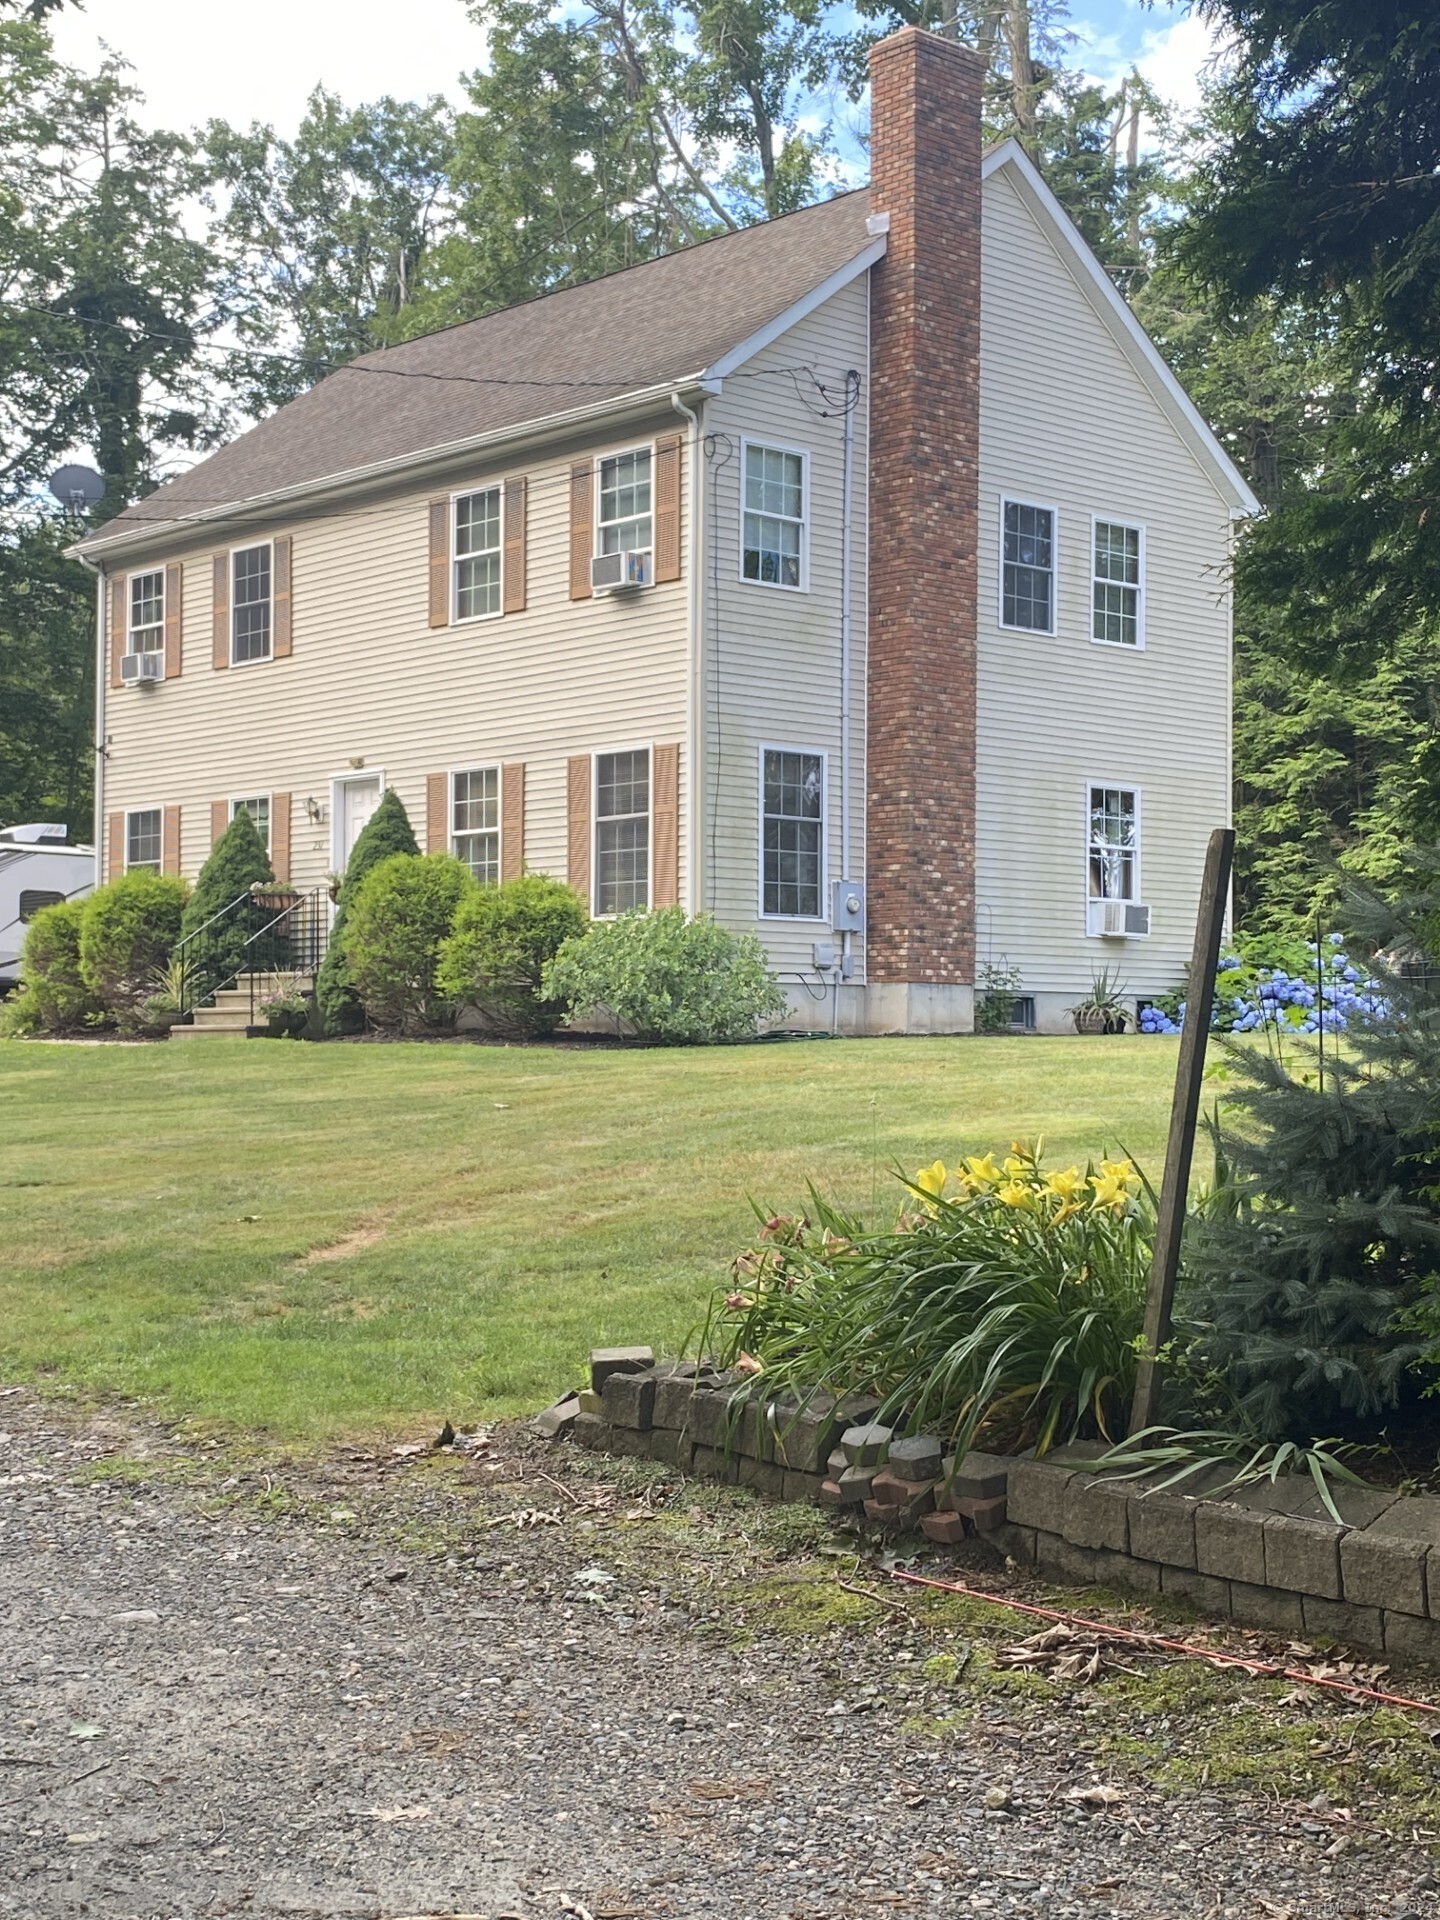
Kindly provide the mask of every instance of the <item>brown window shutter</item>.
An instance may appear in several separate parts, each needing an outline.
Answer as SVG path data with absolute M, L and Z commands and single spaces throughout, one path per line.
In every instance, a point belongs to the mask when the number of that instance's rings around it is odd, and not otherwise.
M 289 658 L 293 650 L 292 609 L 292 536 L 277 536 L 273 542 L 272 597 L 272 658 Z
M 451 502 L 447 498 L 431 501 L 429 505 L 429 625 L 432 629 L 448 626 L 450 616 L 450 544 Z
M 504 487 L 503 514 L 502 608 L 505 613 L 523 611 L 526 605 L 526 539 L 527 483 L 524 477 L 507 480 Z
M 655 446 L 654 505 L 654 577 L 657 583 L 678 580 L 681 576 L 681 487 L 683 438 L 676 435 L 658 439 Z
M 270 858 L 272 870 L 278 882 L 288 882 L 290 878 L 291 852 L 291 827 L 292 795 L 287 792 L 270 794 Z
M 183 630 L 183 567 L 178 564 L 168 564 L 165 569 L 164 674 L 167 680 L 181 676 L 182 670 Z
M 121 663 L 127 640 L 126 624 L 128 583 L 126 577 L 122 575 L 111 579 L 109 608 L 110 636 L 110 686 L 116 688 L 122 686 Z
M 181 808 L 177 805 L 168 805 L 163 808 L 162 831 L 162 871 L 167 874 L 178 875 L 181 869 Z
M 594 476 L 593 463 L 588 462 L 572 465 L 571 474 L 570 574 L 569 597 L 573 600 L 592 598 L 591 567 L 594 539 L 594 517 L 593 496 Z
M 449 776 L 445 773 L 433 773 L 426 777 L 426 817 L 427 821 L 426 846 L 428 852 L 447 851 L 449 843 Z
M 500 876 L 502 882 L 518 878 L 524 873 L 524 835 L 525 763 L 506 763 L 501 770 L 501 835 Z
M 230 556 L 228 551 L 214 555 L 213 566 L 212 636 L 212 666 L 216 669 L 225 669 L 230 665 L 231 645 L 230 618 Z
M 677 905 L 679 900 L 679 748 L 677 744 L 655 745 L 652 755 L 652 905 L 657 908 Z
M 123 874 L 125 862 L 125 814 L 121 811 L 109 813 L 108 822 L 106 866 L 104 879 L 107 883 Z
M 589 909 L 591 898 L 591 809 L 592 761 L 589 755 L 570 758 L 568 762 L 568 882 L 584 901 Z
M 212 800 L 210 811 L 211 842 L 212 848 L 220 839 L 228 828 L 230 816 L 229 802 L 222 799 Z

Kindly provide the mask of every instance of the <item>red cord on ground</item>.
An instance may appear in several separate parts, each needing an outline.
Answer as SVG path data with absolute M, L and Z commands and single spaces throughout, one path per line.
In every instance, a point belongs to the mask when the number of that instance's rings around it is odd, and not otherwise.
M 1345 1681 L 1315 1675 L 1276 1663 L 1215 1651 L 1159 1635 L 1100 1622 L 1082 1616 L 1013 1599 L 957 1583 L 891 1569 L 890 1577 L 897 1581 L 950 1592 L 999 1607 L 1084 1630 L 1100 1637 L 1169 1651 L 1222 1668 L 1237 1668 L 1262 1677 L 1281 1678 L 1314 1687 L 1336 1691 L 1351 1699 L 1358 1698 L 1430 1714 L 1440 1714 L 1440 1705 Z

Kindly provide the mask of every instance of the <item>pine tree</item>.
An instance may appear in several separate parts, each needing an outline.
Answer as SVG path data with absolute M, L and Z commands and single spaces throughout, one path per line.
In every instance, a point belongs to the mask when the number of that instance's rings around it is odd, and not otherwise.
M 273 916 L 273 909 L 263 909 L 243 899 L 255 884 L 274 885 L 274 871 L 255 822 L 247 809 L 239 808 L 201 869 L 185 909 L 181 929 L 183 953 L 192 987 L 202 998 L 234 981 L 241 971 L 267 964 L 274 956 L 259 953 L 251 940 Z
M 1416 1322 L 1440 1284 L 1440 978 L 1424 957 L 1432 947 L 1440 894 L 1422 892 L 1393 906 L 1355 890 L 1346 901 L 1356 934 L 1348 957 L 1381 983 L 1372 1016 L 1326 1048 L 1322 1078 L 1313 1048 L 1286 1059 L 1281 1048 L 1232 1047 L 1230 1065 L 1240 1087 L 1229 1094 L 1217 1145 L 1233 1173 L 1232 1205 L 1193 1226 L 1186 1242 L 1187 1310 L 1200 1368 L 1226 1384 L 1240 1420 L 1260 1438 L 1297 1440 L 1374 1434 L 1397 1412 L 1412 1419 L 1425 1381 L 1440 1382 L 1434 1366 L 1421 1366 L 1427 1343 Z
M 315 989 L 327 1037 L 361 1030 L 364 1018 L 360 1000 L 354 989 L 341 938 L 348 907 L 362 878 L 380 861 L 397 853 L 416 855 L 420 849 L 403 804 L 393 789 L 386 789 L 375 811 L 357 838 L 346 867 L 326 955 L 319 972 Z

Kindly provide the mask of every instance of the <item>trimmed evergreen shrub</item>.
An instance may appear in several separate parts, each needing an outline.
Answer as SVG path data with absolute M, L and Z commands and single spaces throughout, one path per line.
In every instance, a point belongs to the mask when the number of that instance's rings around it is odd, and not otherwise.
M 543 975 L 543 994 L 564 1004 L 572 1018 L 606 1013 L 619 1030 L 650 1044 L 700 1045 L 752 1039 L 762 1024 L 782 1018 L 788 1004 L 756 935 L 735 935 L 704 915 L 689 921 L 679 906 L 655 910 L 635 909 L 612 920 L 595 922 L 586 934 L 568 939 Z
M 476 884 L 467 866 L 448 852 L 424 855 L 394 854 L 373 867 L 360 882 L 349 905 L 343 941 L 351 982 L 368 1020 L 383 1028 L 412 1032 L 439 1025 L 454 1017 L 454 1004 L 437 988 L 436 975 L 441 943 L 451 932 L 459 905 Z
M 76 899 L 39 910 L 28 926 L 24 946 L 23 985 L 4 1006 L 4 1031 L 15 1035 L 45 1032 L 63 1033 L 96 1024 L 103 1016 L 103 1007 L 82 976 L 80 961 L 80 930 L 85 901 Z
M 233 982 L 242 970 L 266 970 L 284 963 L 284 939 L 249 943 L 275 914 L 243 899 L 255 883 L 274 884 L 274 871 L 251 813 L 242 808 L 235 814 L 200 871 L 183 916 L 182 939 L 189 937 L 183 953 L 187 976 L 187 994 L 192 1003 Z M 242 903 L 212 925 L 205 924 L 238 900 Z
M 357 838 L 342 882 L 328 950 L 317 977 L 316 994 L 326 1036 L 359 1031 L 364 1025 L 364 1012 L 352 980 L 342 938 L 351 901 L 367 873 L 385 859 L 397 854 L 419 855 L 419 847 L 403 804 L 393 789 L 386 789 L 375 811 Z
M 532 873 L 495 886 L 479 887 L 461 900 L 452 932 L 442 944 L 436 978 L 439 993 L 455 1003 L 475 1006 L 495 1032 L 519 1039 L 553 1031 L 564 1017 L 565 1003 L 542 994 L 543 971 L 567 939 L 583 934 L 587 921 L 586 907 L 573 889 L 547 876 Z
M 136 1031 L 141 1023 L 141 1007 L 154 989 L 155 976 L 166 968 L 178 939 L 188 889 L 177 876 L 137 868 L 95 891 L 82 903 L 79 948 L 81 978 L 123 1031 Z

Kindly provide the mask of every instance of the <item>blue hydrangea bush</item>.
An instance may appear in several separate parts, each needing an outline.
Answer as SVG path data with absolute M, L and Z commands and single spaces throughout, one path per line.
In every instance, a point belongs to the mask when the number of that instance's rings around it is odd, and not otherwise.
M 1344 949 L 1343 935 L 1335 933 L 1321 943 L 1320 953 L 1299 951 L 1284 964 L 1274 961 L 1264 965 L 1232 950 L 1220 954 L 1211 1030 L 1244 1034 L 1253 1032 L 1344 1033 L 1357 1021 L 1385 1021 L 1391 1006 L 1379 982 L 1355 965 Z M 1187 1006 L 1183 995 L 1160 999 L 1140 1011 L 1139 1028 L 1142 1033 L 1175 1035 L 1182 1031 Z

